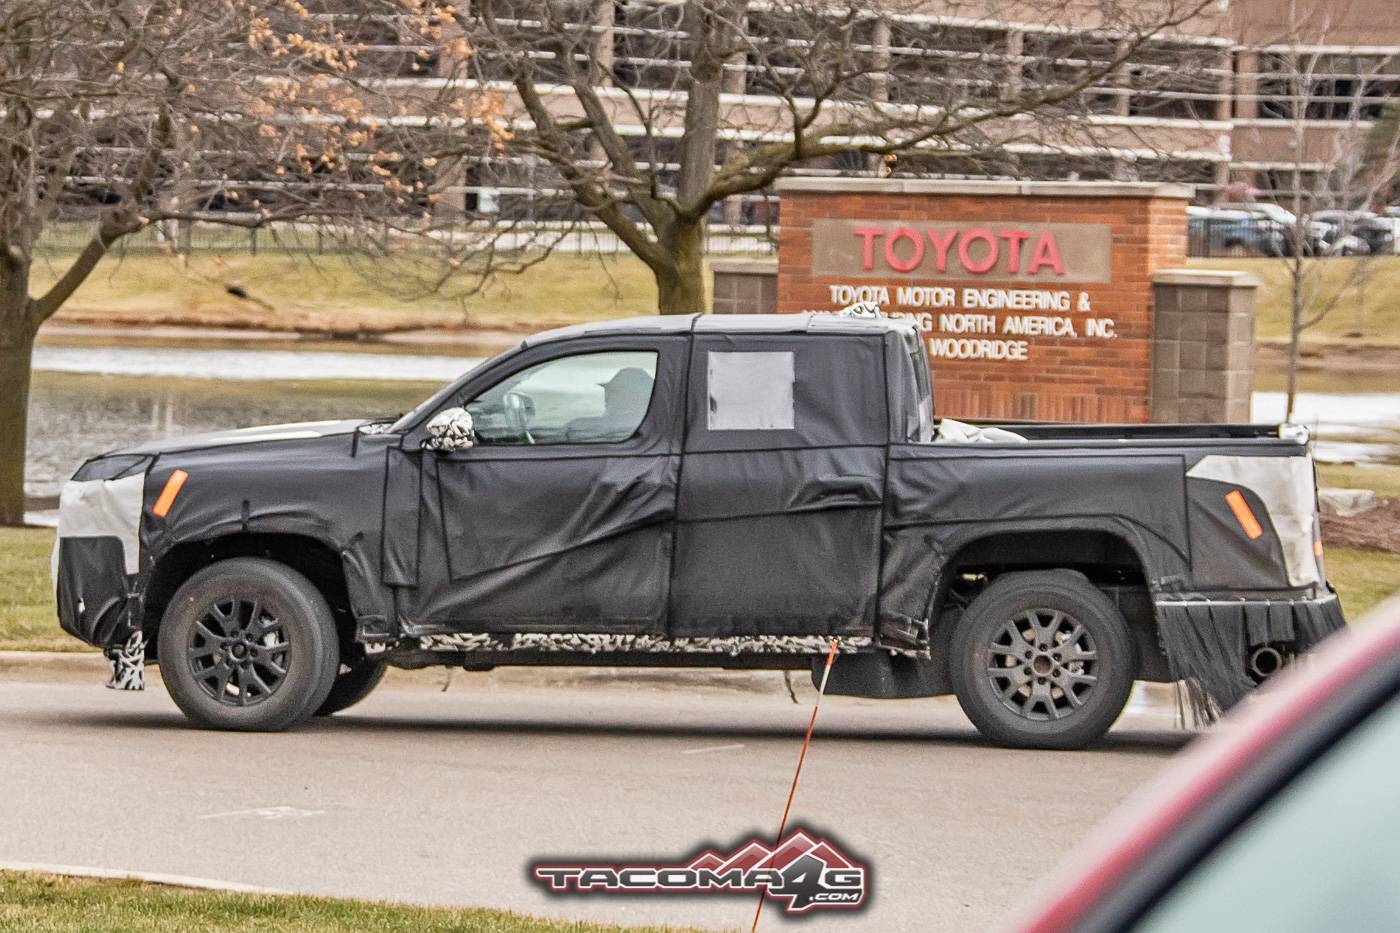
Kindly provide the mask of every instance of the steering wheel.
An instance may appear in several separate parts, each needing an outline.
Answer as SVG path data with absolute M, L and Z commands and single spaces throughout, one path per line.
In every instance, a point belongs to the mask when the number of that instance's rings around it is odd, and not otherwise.
M 516 392 L 507 392 L 502 399 L 502 408 L 507 424 L 514 435 L 522 437 L 530 444 L 534 445 L 535 441 L 529 429 L 528 424 L 530 417 L 533 413 L 533 404 L 527 396 Z

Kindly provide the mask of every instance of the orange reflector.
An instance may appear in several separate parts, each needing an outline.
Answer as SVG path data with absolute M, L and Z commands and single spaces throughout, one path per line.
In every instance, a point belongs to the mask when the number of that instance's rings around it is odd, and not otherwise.
M 1262 536 L 1263 530 L 1260 524 L 1251 510 L 1242 493 L 1238 490 L 1233 490 L 1224 497 L 1247 537 L 1253 540 Z
M 177 469 L 170 475 L 165 486 L 153 507 L 152 512 L 156 517 L 164 518 L 170 509 L 188 477 L 186 471 Z
M 1319 539 L 1314 541 L 1313 548 L 1315 556 L 1321 558 L 1323 555 L 1323 542 Z

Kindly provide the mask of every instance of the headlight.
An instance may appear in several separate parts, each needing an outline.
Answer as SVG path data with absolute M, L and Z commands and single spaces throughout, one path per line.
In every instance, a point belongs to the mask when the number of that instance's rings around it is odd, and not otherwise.
M 72 480 L 79 481 L 114 480 L 143 472 L 154 459 L 147 455 L 116 455 L 95 458 L 84 463 L 74 475 Z

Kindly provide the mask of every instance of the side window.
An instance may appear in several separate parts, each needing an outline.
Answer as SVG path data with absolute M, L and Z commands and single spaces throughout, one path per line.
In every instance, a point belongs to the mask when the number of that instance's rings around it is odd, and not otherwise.
M 484 392 L 465 406 L 472 415 L 478 443 L 491 446 L 558 444 L 616 443 L 632 437 L 641 426 L 652 401 L 658 355 L 655 351 L 611 351 L 575 355 L 546 361 L 514 374 Z
M 708 429 L 713 431 L 736 430 L 792 430 L 795 426 L 795 377 L 794 354 L 790 351 L 733 352 L 728 351 L 707 351 Z

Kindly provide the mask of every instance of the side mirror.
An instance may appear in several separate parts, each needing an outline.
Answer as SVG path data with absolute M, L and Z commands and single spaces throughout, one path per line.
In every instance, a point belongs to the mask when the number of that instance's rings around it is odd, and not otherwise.
M 443 452 L 451 452 L 469 449 L 475 445 L 475 434 L 472 416 L 464 407 L 453 407 L 441 411 L 428 422 L 427 429 L 429 437 L 423 446 Z

